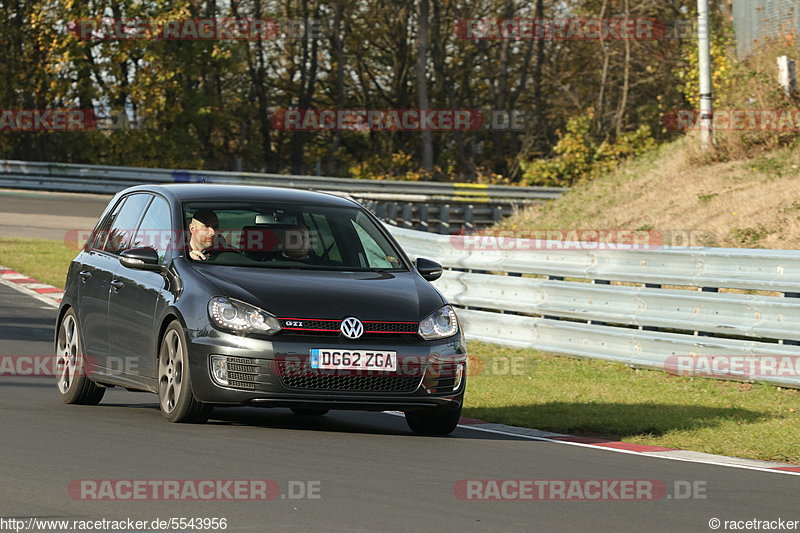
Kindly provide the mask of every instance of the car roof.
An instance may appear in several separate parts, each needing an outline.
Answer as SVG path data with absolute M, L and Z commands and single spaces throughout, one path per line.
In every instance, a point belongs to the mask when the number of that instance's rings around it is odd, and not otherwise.
M 121 192 L 125 194 L 136 192 L 152 192 L 161 193 L 180 202 L 218 201 L 225 202 L 256 202 L 260 201 L 331 206 L 353 207 L 358 205 L 352 200 L 332 194 L 299 189 L 246 185 L 240 185 L 208 183 L 151 184 L 137 186 L 126 189 Z

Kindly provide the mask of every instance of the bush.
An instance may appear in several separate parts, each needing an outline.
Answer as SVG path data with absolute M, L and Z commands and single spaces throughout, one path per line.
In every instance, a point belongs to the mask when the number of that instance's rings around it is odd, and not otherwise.
M 656 143 L 652 136 L 651 128 L 647 125 L 640 126 L 636 131 L 622 134 L 613 143 L 606 141 L 598 143 L 592 138 L 591 131 L 594 114 L 590 113 L 568 119 L 565 134 L 559 133 L 559 140 L 554 149 L 555 157 L 548 159 L 541 159 L 522 163 L 523 175 L 521 185 L 561 186 L 570 187 L 582 181 L 591 180 L 615 168 L 626 159 L 636 156 L 655 148 Z

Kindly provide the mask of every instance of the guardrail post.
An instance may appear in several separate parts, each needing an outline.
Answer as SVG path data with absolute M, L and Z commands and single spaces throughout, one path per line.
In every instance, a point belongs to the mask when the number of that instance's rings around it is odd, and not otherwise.
M 442 204 L 439 209 L 439 218 L 440 222 L 439 233 L 442 234 L 450 234 L 450 208 L 449 204 Z
M 493 222 L 497 222 L 501 220 L 502 216 L 502 208 L 497 205 L 493 205 L 492 207 L 491 205 L 491 219 Z
M 473 205 L 469 204 L 469 205 L 464 206 L 464 230 L 467 231 L 474 229 Z
M 375 208 L 374 210 L 375 214 L 379 219 L 384 220 L 387 218 L 386 204 L 382 202 L 375 202 Z
M 402 223 L 402 227 L 410 229 L 413 229 L 413 219 L 412 210 L 413 208 L 412 204 L 408 203 L 403 205 L 402 210 L 402 216 L 403 220 Z
M 428 211 L 429 211 L 428 204 L 423 203 L 419 207 L 419 225 L 422 230 L 427 232 L 430 228 L 429 227 L 428 220 L 429 216 Z
M 398 215 L 397 217 L 398 206 L 396 202 L 390 202 L 387 206 L 387 219 L 395 223 L 397 222 Z

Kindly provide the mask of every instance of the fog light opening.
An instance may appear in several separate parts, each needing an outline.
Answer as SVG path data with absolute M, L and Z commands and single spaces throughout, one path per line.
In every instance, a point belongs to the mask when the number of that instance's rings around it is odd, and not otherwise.
M 214 381 L 219 385 L 228 386 L 228 379 L 227 358 L 224 356 L 211 356 L 211 374 Z
M 454 382 L 453 391 L 457 391 L 460 387 L 463 380 L 464 370 L 464 364 L 462 363 L 457 365 L 455 373 L 455 378 Z

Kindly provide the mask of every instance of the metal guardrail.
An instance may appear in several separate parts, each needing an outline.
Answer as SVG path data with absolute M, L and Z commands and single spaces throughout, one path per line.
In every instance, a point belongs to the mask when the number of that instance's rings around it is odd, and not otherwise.
M 310 176 L 302 176 L 241 172 L 210 171 L 87 165 L 0 160 L 0 186 L 113 194 L 127 187 L 145 183 L 195 182 L 248 184 L 311 189 L 322 191 L 348 193 L 359 198 L 378 200 L 412 201 L 485 202 L 512 204 L 534 203 L 557 198 L 566 190 L 554 187 L 525 187 L 463 183 L 425 182 L 386 180 L 371 180 Z
M 390 226 L 390 230 L 411 257 L 425 256 L 441 262 L 446 270 L 436 285 L 457 308 L 468 336 L 473 339 L 576 356 L 617 361 L 637 367 L 665 370 L 669 359 L 678 356 L 752 356 L 800 356 L 800 251 L 664 247 L 660 249 L 640 250 L 619 244 L 617 249 L 597 249 L 596 243 L 568 243 L 538 240 L 538 249 L 523 244 L 512 250 L 471 250 L 468 236 L 439 236 Z M 762 376 L 757 379 L 800 389 L 800 377 L 797 372 L 790 376 Z
M 145 183 L 197 182 L 273 186 L 308 189 L 348 195 L 363 203 L 381 219 L 404 227 L 446 234 L 489 226 L 512 213 L 518 207 L 544 202 L 561 196 L 566 189 L 550 187 L 526 187 L 457 183 L 374 180 L 236 172 L 207 171 L 87 165 L 0 160 L 0 187 L 55 191 L 113 194 L 128 187 Z
M 493 225 L 500 220 L 513 214 L 515 206 L 492 203 L 475 205 L 467 203 L 453 205 L 446 203 L 418 203 L 368 200 L 360 199 L 361 203 L 376 214 L 381 220 L 392 223 L 400 227 L 448 235 L 455 232 L 461 233 Z

